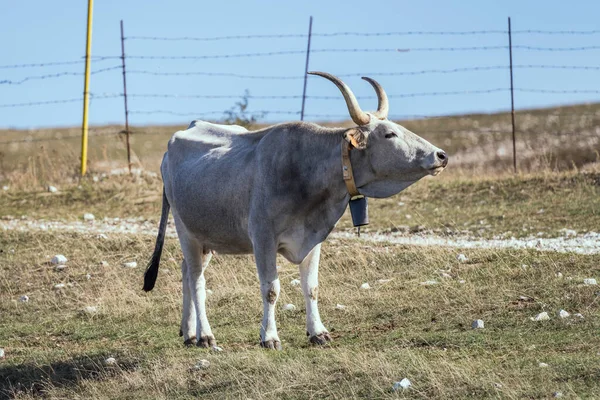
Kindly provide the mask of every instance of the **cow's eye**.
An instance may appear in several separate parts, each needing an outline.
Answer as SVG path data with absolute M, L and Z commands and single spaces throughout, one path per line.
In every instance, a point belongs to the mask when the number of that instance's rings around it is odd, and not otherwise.
M 393 137 L 397 137 L 397 134 L 393 132 L 389 132 L 391 133 L 387 133 L 384 137 L 388 139 Z

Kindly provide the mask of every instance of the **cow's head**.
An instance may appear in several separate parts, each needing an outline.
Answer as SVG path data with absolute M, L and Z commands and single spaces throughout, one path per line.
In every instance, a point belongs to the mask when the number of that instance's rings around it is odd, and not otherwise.
M 369 197 L 387 197 L 397 193 L 423 177 L 429 175 L 437 175 L 445 168 L 448 162 L 448 157 L 445 152 L 402 126 L 387 119 L 389 108 L 388 98 L 384 90 L 375 80 L 366 77 L 362 78 L 371 84 L 377 93 L 378 101 L 378 110 L 373 112 L 366 112 L 362 111 L 354 95 L 348 86 L 338 78 L 330 74 L 322 72 L 309 72 L 310 74 L 319 75 L 333 82 L 342 92 L 352 119 L 357 126 L 346 131 L 346 138 L 360 155 L 353 156 L 361 161 L 360 169 L 355 168 L 356 179 L 361 193 Z

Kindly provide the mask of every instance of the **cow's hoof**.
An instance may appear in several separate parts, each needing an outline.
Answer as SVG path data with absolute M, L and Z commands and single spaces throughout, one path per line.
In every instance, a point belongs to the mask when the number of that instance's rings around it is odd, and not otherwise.
M 196 344 L 196 337 L 194 336 L 195 337 L 190 337 L 190 338 L 184 341 L 184 345 L 188 347 L 193 346 Z
M 216 341 L 214 337 L 215 336 L 202 336 L 199 341 L 198 339 L 197 346 L 199 347 L 206 348 L 210 348 L 214 346 L 216 346 Z
M 269 340 L 267 341 L 261 341 L 261 347 L 268 349 L 279 350 L 283 349 L 282 348 L 281 343 L 279 340 Z
M 311 336 L 309 339 L 310 343 L 317 345 L 324 345 L 332 341 L 332 339 L 329 333 L 327 332 L 320 333 L 322 334 Z

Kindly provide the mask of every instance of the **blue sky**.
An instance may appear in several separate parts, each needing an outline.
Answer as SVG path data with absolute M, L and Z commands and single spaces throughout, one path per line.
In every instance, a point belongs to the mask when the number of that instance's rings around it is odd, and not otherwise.
M 600 29 L 600 3 L 593 1 L 568 2 L 560 1 L 381 1 L 375 2 L 343 1 L 266 2 L 234 1 L 211 2 L 189 1 L 133 1 L 95 0 L 92 56 L 120 56 L 119 20 L 124 19 L 126 36 L 179 37 L 213 37 L 238 35 L 307 34 L 309 16 L 314 16 L 313 33 L 355 32 L 366 33 L 420 31 L 506 31 L 508 15 L 512 17 L 512 30 L 590 31 Z M 250 99 L 250 110 L 271 110 L 265 120 L 279 121 L 300 119 L 298 114 L 280 114 L 276 112 L 299 112 L 301 103 L 303 79 L 272 80 L 217 76 L 166 76 L 135 73 L 141 71 L 157 73 L 215 73 L 299 77 L 304 73 L 306 37 L 206 41 L 159 41 L 126 39 L 128 82 L 130 123 L 134 125 L 161 124 L 185 124 L 196 117 L 218 118 L 236 102 L 235 98 L 213 99 L 184 97 L 202 95 L 241 96 L 247 88 L 254 96 L 297 96 L 290 99 Z M 373 75 L 392 97 L 390 113 L 397 116 L 414 115 L 436 115 L 504 110 L 510 108 L 508 52 L 505 48 L 474 51 L 419 51 L 418 48 L 506 46 L 509 38 L 503 33 L 468 35 L 313 36 L 312 49 L 413 49 L 401 52 L 311 53 L 310 68 L 335 74 L 386 73 L 480 67 L 501 67 L 497 69 L 451 73 L 431 73 L 411 75 Z M 3 3 L 0 15 L 0 66 L 81 60 L 84 54 L 87 5 L 86 0 L 50 2 L 23 0 Z M 0 84 L 0 127 L 24 128 L 80 125 L 82 102 L 9 107 L 3 105 L 80 98 L 83 91 L 83 63 L 43 67 L 0 68 L 0 81 L 16 82 L 25 78 L 67 72 L 77 74 L 44 79 L 32 79 L 19 84 Z M 598 101 L 600 86 L 600 70 L 520 68 L 515 70 L 515 88 L 520 89 L 563 90 L 587 90 L 593 93 L 543 93 L 520 91 L 515 92 L 515 106 L 519 109 L 543 106 Z M 91 92 L 98 97 L 91 102 L 90 123 L 97 125 L 124 122 L 120 59 L 96 59 L 92 62 L 92 71 L 109 68 L 92 76 Z M 517 48 L 513 52 L 514 65 L 600 66 L 600 50 L 572 51 L 535 51 Z M 307 120 L 324 119 L 315 115 L 347 115 L 344 103 L 336 88 L 322 78 L 310 77 L 308 84 L 308 96 L 335 96 L 331 99 L 308 98 L 306 110 Z M 557 35 L 517 33 L 513 35 L 513 46 L 576 47 L 599 46 L 600 35 Z M 284 51 L 300 51 L 296 54 L 256 57 L 180 60 L 154 60 L 133 58 L 137 56 L 195 56 Z M 375 108 L 372 88 L 357 75 L 343 78 L 361 99 L 363 109 Z M 490 93 L 451 95 L 400 97 L 412 93 L 490 90 L 501 89 Z M 142 97 L 149 94 L 184 96 L 176 98 Z

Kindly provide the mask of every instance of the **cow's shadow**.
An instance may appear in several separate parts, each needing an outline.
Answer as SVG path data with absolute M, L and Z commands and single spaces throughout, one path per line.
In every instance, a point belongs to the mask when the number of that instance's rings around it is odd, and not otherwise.
M 106 365 L 105 361 L 108 356 L 104 354 L 96 354 L 75 357 L 70 359 L 43 365 L 33 362 L 16 365 L 0 365 L 0 400 L 11 399 L 25 393 L 36 396 L 44 396 L 46 391 L 52 387 L 58 387 L 75 386 L 84 380 L 103 380 L 120 374 L 125 371 L 134 371 L 138 366 L 140 361 L 127 357 L 117 357 L 118 362 L 113 365 Z

